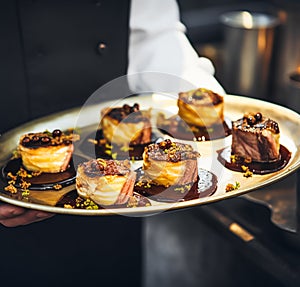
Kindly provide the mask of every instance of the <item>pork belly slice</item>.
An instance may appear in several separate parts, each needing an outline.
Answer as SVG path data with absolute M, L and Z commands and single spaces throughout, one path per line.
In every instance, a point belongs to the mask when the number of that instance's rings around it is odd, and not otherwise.
M 270 162 L 275 161 L 280 159 L 280 145 L 279 141 L 280 137 L 280 132 L 279 128 L 278 123 L 271 119 L 264 116 L 260 113 L 246 113 L 243 118 L 237 120 L 232 122 L 232 141 L 231 152 L 232 154 L 243 158 L 250 161 L 263 162 Z
M 150 120 L 150 110 L 141 111 L 138 104 L 134 104 L 132 107 L 126 104 L 121 107 L 110 108 L 106 108 L 101 111 L 101 117 L 100 128 L 102 129 L 104 138 L 109 142 L 113 144 L 128 146 L 129 144 L 133 145 L 150 143 L 152 130 Z
M 182 185 L 196 181 L 198 176 L 197 159 L 201 156 L 198 152 L 193 150 L 192 146 L 185 144 L 172 141 L 168 139 L 157 144 L 148 145 L 145 149 L 143 155 L 143 169 L 146 177 L 148 177 L 153 183 L 167 187 L 173 185 Z
M 93 159 L 79 165 L 77 170 L 76 183 L 76 188 L 79 195 L 84 198 L 88 198 L 92 200 L 96 203 L 104 206 L 125 204 L 133 194 L 133 189 L 136 178 L 136 173 L 130 170 L 130 164 L 128 160 L 121 161 L 113 160 L 106 160 L 98 158 L 99 159 Z

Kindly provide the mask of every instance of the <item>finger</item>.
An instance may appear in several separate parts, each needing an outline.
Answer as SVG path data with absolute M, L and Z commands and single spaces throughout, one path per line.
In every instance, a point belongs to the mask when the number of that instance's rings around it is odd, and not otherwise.
M 38 222 L 39 221 L 44 220 L 53 216 L 55 215 L 53 214 L 40 211 L 33 210 L 29 210 L 24 213 L 18 216 L 1 220 L 0 221 L 1 224 L 7 227 L 15 227 L 17 226 L 30 224 L 34 222 Z
M 8 204 L 1 204 L 0 207 L 0 220 L 10 218 L 24 214 L 27 211 L 24 208 Z

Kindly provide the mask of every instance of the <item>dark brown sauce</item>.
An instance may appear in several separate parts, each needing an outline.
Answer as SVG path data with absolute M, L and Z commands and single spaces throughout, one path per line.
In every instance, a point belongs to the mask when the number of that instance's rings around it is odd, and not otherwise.
M 198 178 L 196 182 L 185 185 L 177 185 L 171 186 L 167 188 L 165 186 L 153 184 L 148 185 L 146 182 L 141 184 L 139 182 L 139 178 L 143 177 L 143 173 L 142 169 L 138 169 L 138 175 L 137 180 L 138 184 L 136 184 L 134 190 L 138 193 L 142 195 L 150 198 L 157 201 L 164 202 L 179 202 L 191 200 L 205 197 L 210 196 L 216 191 L 217 187 L 217 177 L 212 172 L 202 169 L 198 169 Z
M 87 209 L 87 207 L 82 204 L 78 204 L 78 199 L 80 203 L 81 202 L 84 202 L 84 199 L 80 198 L 78 195 L 76 190 L 73 190 L 68 193 L 62 197 L 56 205 L 58 207 L 64 207 L 67 205 L 73 208 L 80 209 Z M 150 206 L 151 204 L 149 200 L 145 197 L 137 193 L 134 193 L 132 197 L 126 204 L 116 205 L 111 205 L 106 208 L 123 208 L 127 207 L 130 208 L 130 202 L 133 202 L 135 207 L 139 207 Z M 106 209 L 103 206 L 96 204 L 98 210 L 99 209 Z
M 234 162 L 231 161 L 231 147 L 224 148 L 218 151 L 218 160 L 227 168 L 233 171 L 244 172 L 241 166 L 246 166 L 249 170 L 255 174 L 261 174 L 259 175 L 267 174 L 278 171 L 284 168 L 288 163 L 291 157 L 291 152 L 287 148 L 280 144 L 280 160 L 265 163 L 257 162 L 253 162 L 249 163 L 245 162 L 243 158 L 240 158 Z
M 95 133 L 91 133 L 86 139 L 88 140 L 83 141 L 80 148 L 83 152 L 89 156 L 98 158 L 109 159 L 119 159 L 117 160 L 128 159 L 141 160 L 143 152 L 145 147 L 151 143 L 154 143 L 157 139 L 153 133 L 152 136 L 151 142 L 145 144 L 129 145 L 129 149 L 124 149 L 124 147 L 119 145 L 114 144 L 111 148 L 110 144 L 100 142 L 104 139 L 102 129 L 98 129 L 96 133 L 95 140 L 97 143 L 90 142 L 89 139 L 93 139 Z
M 162 133 L 167 134 L 174 138 L 193 141 L 206 141 L 218 139 L 223 138 L 231 134 L 231 130 L 225 120 L 223 123 L 213 125 L 209 127 L 205 127 L 193 126 L 189 125 L 178 116 L 174 116 L 166 120 L 166 124 L 162 123 L 163 124 L 158 125 L 158 128 Z
M 76 170 L 73 161 L 76 157 L 76 163 L 83 162 L 85 158 L 78 157 L 80 156 L 73 155 L 73 159 L 72 159 L 68 168 L 64 172 L 54 173 L 42 173 L 39 175 L 30 177 L 26 177 L 26 182 L 30 183 L 29 190 L 46 190 L 53 189 L 55 185 L 60 185 L 64 187 L 74 183 L 76 176 Z M 22 167 L 29 175 L 31 172 L 26 170 L 22 163 L 21 158 L 16 158 L 18 159 L 13 159 L 8 161 L 5 166 L 2 167 L 2 179 L 7 183 L 12 179 L 7 175 L 10 171 L 14 176 Z M 16 188 L 20 188 L 20 179 L 19 177 L 14 185 Z

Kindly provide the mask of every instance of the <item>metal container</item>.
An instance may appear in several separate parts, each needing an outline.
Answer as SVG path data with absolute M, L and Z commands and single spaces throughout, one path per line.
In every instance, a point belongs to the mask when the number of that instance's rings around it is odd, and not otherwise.
M 259 13 L 251 13 L 247 11 L 234 11 L 225 13 L 221 15 L 221 21 L 224 27 L 224 51 L 222 79 L 222 83 L 228 93 L 235 94 L 244 95 L 256 98 L 267 99 L 269 86 L 271 61 L 273 52 L 274 40 L 276 28 L 279 24 L 279 20 L 276 16 Z
M 272 96 L 277 104 L 283 105 L 300 113 L 300 28 L 300 0 L 280 0 L 281 5 L 280 16 L 281 20 L 279 40 L 277 40 L 278 45 L 276 45 L 276 66 L 274 69 L 274 78 L 272 81 L 273 89 Z
M 300 113 L 300 68 L 299 71 L 292 72 L 289 76 L 289 88 L 285 98 L 286 98 L 286 102 L 290 109 L 292 109 L 299 113 Z

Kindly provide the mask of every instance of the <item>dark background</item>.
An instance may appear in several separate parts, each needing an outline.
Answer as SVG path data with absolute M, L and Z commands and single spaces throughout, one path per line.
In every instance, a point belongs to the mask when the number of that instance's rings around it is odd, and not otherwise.
M 3 43 L 0 47 L 0 79 L 1 97 L 0 132 L 4 132 L 29 120 L 64 109 L 71 107 L 81 106 L 90 94 L 104 84 L 113 79 L 126 73 L 128 30 L 124 29 L 128 20 L 128 7 L 125 1 L 121 1 L 122 5 L 116 1 L 77 0 L 73 1 L 64 0 L 60 1 L 34 0 L 2 0 L 0 4 L 0 34 Z M 222 82 L 222 59 L 220 49 L 222 42 L 222 28 L 218 17 L 225 11 L 244 9 L 275 13 L 285 3 L 295 1 L 271 1 L 220 0 L 208 1 L 182 0 L 178 2 L 182 13 L 182 20 L 188 28 L 188 36 L 197 51 L 202 55 L 211 58 L 215 65 L 217 78 Z M 103 13 L 107 8 L 111 13 Z
M 266 207 L 250 204 L 241 198 L 205 208 L 186 210 L 145 219 L 137 219 L 112 217 L 99 220 L 73 217 L 57 216 L 53 219 L 25 227 L 10 229 L 1 226 L 0 231 L 1 260 L 0 277 L 5 286 L 100 286 L 139 286 L 145 277 L 147 286 L 257 286 L 296 286 L 299 263 L 298 250 L 299 235 L 287 234 L 270 224 L 270 211 Z M 2 41 L 0 48 L 0 78 L 1 98 L 0 131 L 2 133 L 28 121 L 63 109 L 80 106 L 99 86 L 126 73 L 128 30 L 124 29 L 128 21 L 128 7 L 126 1 L 58 0 L 1 0 L 0 5 L 0 33 Z M 274 13 L 297 1 L 274 1 L 179 0 L 182 20 L 188 29 L 188 36 L 199 54 L 210 57 L 215 65 L 218 79 L 222 82 L 222 51 L 223 35 L 218 16 L 225 11 L 244 9 Z M 259 233 L 259 248 L 245 244 L 232 235 L 224 224 L 224 218 L 240 221 L 254 233 Z M 169 268 L 182 259 L 191 264 L 185 269 L 165 269 L 155 272 L 155 268 L 163 268 L 164 261 Z M 181 246 L 181 251 L 168 249 L 174 240 Z M 179 273 L 189 269 L 190 273 Z M 111 13 L 103 13 L 107 8 Z M 83 269 L 77 268 L 83 264 Z

